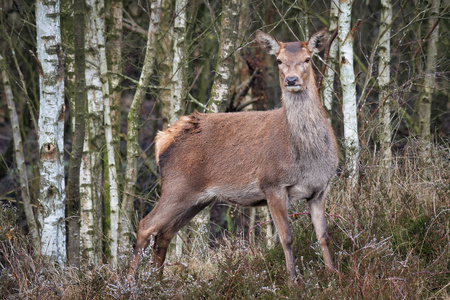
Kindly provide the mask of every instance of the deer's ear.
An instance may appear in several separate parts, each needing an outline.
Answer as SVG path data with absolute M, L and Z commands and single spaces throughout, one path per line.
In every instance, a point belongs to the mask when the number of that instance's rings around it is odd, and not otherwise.
M 263 32 L 259 30 L 257 30 L 255 34 L 255 41 L 259 44 L 261 48 L 267 52 L 269 54 L 274 55 L 278 55 L 280 48 L 280 43 L 274 38 L 268 34 Z
M 308 42 L 307 47 L 308 45 L 308 50 L 312 53 L 318 53 L 324 49 L 328 41 L 329 37 L 328 29 L 325 28 L 312 35 Z

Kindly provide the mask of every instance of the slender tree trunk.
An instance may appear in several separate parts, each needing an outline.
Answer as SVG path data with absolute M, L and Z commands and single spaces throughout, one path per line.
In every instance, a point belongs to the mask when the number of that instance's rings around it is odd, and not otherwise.
M 346 158 L 346 165 L 349 172 L 353 184 L 356 184 L 358 180 L 358 166 L 359 148 L 357 120 L 356 92 L 355 77 L 353 66 L 353 35 L 351 31 L 351 17 L 352 1 L 348 0 L 340 0 L 339 27 L 339 34 L 338 32 L 339 42 L 340 80 L 341 80 L 343 104 L 344 142 Z
M 85 14 L 85 41 L 86 67 L 85 71 L 86 79 L 87 105 L 89 118 L 87 118 L 86 129 L 80 175 L 80 192 L 81 196 L 80 211 L 81 225 L 80 232 L 82 248 L 83 253 L 91 264 L 96 264 L 101 260 L 102 252 L 102 240 L 103 236 L 102 225 L 103 208 L 102 197 L 103 182 L 102 177 L 103 172 L 102 151 L 104 143 L 103 126 L 104 104 L 101 79 L 99 67 L 100 61 L 99 54 L 100 43 L 99 45 L 97 30 L 97 24 L 102 23 L 101 19 L 96 8 L 97 2 L 93 0 L 86 1 L 86 10 L 89 14 Z
M 40 253 L 41 247 L 37 226 L 33 210 L 31 205 L 31 201 L 28 183 L 28 179 L 23 151 L 22 137 L 20 131 L 19 121 L 8 75 L 5 69 L 6 65 L 1 54 L 0 55 L 0 66 L 2 66 L 2 72 L 1 72 L 4 90 L 4 94 L 6 99 L 11 123 L 14 145 L 14 156 L 18 171 L 21 190 L 21 196 L 23 203 L 26 218 L 33 246 L 36 253 Z
M 391 120 L 390 107 L 390 61 L 391 57 L 390 52 L 390 29 L 389 27 L 392 20 L 392 5 L 391 0 L 381 0 L 381 22 L 379 31 L 381 33 L 385 32 L 383 36 L 380 37 L 379 48 L 378 78 L 379 90 L 379 105 L 381 106 L 380 111 L 380 143 L 383 160 L 386 164 L 384 165 L 388 166 L 392 158 L 391 143 L 392 135 L 390 118 Z
M 63 264 L 66 260 L 66 246 L 65 209 L 64 205 L 65 197 L 64 166 L 63 162 L 64 146 L 64 69 L 63 54 L 61 50 L 60 19 L 60 1 L 46 2 L 38 0 L 36 4 L 36 18 L 37 48 L 40 76 L 40 105 L 38 141 L 40 152 L 40 191 L 39 195 L 41 231 L 41 252 L 45 255 L 52 256 L 56 262 Z
M 164 130 L 173 124 L 171 114 L 171 89 L 173 62 L 174 59 L 173 54 L 173 40 L 174 38 L 173 33 L 174 29 L 173 8 L 172 9 L 173 1 L 171 0 L 163 0 L 162 3 L 161 28 L 168 28 L 168 33 L 162 38 L 161 45 L 163 49 L 164 55 L 162 55 L 163 59 L 159 64 L 160 80 L 160 86 L 164 88 L 164 89 L 160 91 L 158 98 L 160 105 L 162 124 L 162 129 Z M 176 14 L 174 18 L 178 18 Z
M 431 133 L 431 104 L 436 83 L 435 81 L 435 77 L 437 61 L 437 45 L 439 33 L 439 24 L 432 30 L 438 20 L 440 0 L 431 0 L 430 15 L 428 22 L 428 31 L 433 30 L 428 39 L 427 49 L 426 68 L 424 82 L 424 86 L 415 105 L 415 112 L 414 112 L 418 136 L 420 137 L 419 150 L 420 159 L 423 166 L 423 172 L 426 177 L 431 179 L 433 175 L 432 169 L 430 169 L 431 145 L 432 140 Z
M 424 87 L 419 97 L 418 102 L 416 105 L 417 123 L 417 131 L 420 138 L 426 141 L 431 141 L 430 121 L 432 96 L 435 86 L 436 59 L 437 57 L 437 46 L 439 27 L 439 23 L 434 29 L 428 38 L 427 47 L 426 70 L 426 75 L 424 81 Z M 431 14 L 428 20 L 428 28 L 430 31 L 437 21 L 439 12 L 440 0 L 432 0 L 431 3 L 430 14 Z
M 134 232 L 132 224 L 133 210 L 133 206 L 136 190 L 136 184 L 138 169 L 139 146 L 138 141 L 138 133 L 140 125 L 140 112 L 143 100 L 144 100 L 152 71 L 154 66 L 156 37 L 159 30 L 161 11 L 161 0 L 151 0 L 151 14 L 147 40 L 146 53 L 142 70 L 138 85 L 128 115 L 127 142 L 127 165 L 125 181 L 125 189 L 123 199 L 121 206 L 121 211 L 119 223 L 119 244 L 124 247 L 128 246 L 130 238 Z
M 170 96 L 168 114 L 168 118 L 169 124 L 174 124 L 184 112 L 185 107 L 184 102 L 187 92 L 187 84 L 186 69 L 187 65 L 186 56 L 186 46 L 185 42 L 187 29 L 186 24 L 187 13 L 186 12 L 188 1 L 186 0 L 175 0 L 175 18 L 172 32 L 173 50 L 172 70 L 170 84 Z M 175 254 L 177 257 L 181 257 L 183 245 L 183 240 L 182 236 L 186 237 L 186 230 L 182 229 L 177 235 L 175 243 Z
M 121 90 L 120 86 L 122 79 L 117 73 L 122 73 L 122 46 L 123 24 L 123 0 L 111 0 L 111 28 L 108 34 L 109 47 L 108 48 L 108 57 L 110 60 L 110 68 L 113 74 L 110 76 L 111 90 L 110 101 L 113 142 L 115 149 L 119 149 L 120 137 L 120 123 L 121 101 Z
M 85 112 L 86 96 L 85 65 L 84 36 L 84 0 L 74 0 L 73 5 L 73 40 L 72 44 L 75 49 L 79 49 L 74 53 L 75 57 L 74 65 L 75 73 L 74 75 L 75 79 L 74 98 L 69 100 L 71 117 L 72 149 L 69 165 L 68 184 L 67 190 L 68 242 L 68 259 L 72 264 L 77 265 L 79 260 L 80 248 L 80 175 L 81 158 L 83 153 L 83 143 L 85 134 L 85 130 L 79 130 L 85 128 L 85 122 L 86 110 Z
M 239 20 L 240 0 L 224 0 L 222 6 L 221 34 L 217 66 L 215 72 L 215 76 L 208 107 L 210 112 L 224 112 L 227 107 L 229 99 L 235 60 L 235 53 L 237 46 Z
M 108 73 L 104 32 L 104 15 L 102 15 L 104 8 L 102 1 L 97 1 L 93 7 L 96 23 L 95 21 L 97 37 L 99 56 L 100 73 L 102 89 L 104 110 L 104 126 L 106 143 L 107 159 L 107 164 L 109 184 L 110 230 L 110 240 L 111 262 L 112 265 L 117 265 L 118 237 L 119 202 L 117 175 L 115 152 L 115 145 L 113 137 L 113 132 L 112 113 L 110 105 L 110 99 Z
M 184 112 L 184 102 L 187 92 L 186 82 L 187 84 L 186 71 L 187 64 L 186 57 L 186 47 L 185 43 L 186 31 L 186 7 L 189 1 L 185 0 L 176 0 L 175 11 L 176 16 L 174 21 L 173 32 L 173 61 L 171 87 L 171 96 L 169 116 L 169 120 L 170 124 L 174 124 Z
M 330 46 L 328 60 L 328 65 L 325 72 L 323 79 L 323 84 L 322 97 L 324 106 L 327 112 L 329 120 L 331 124 L 332 104 L 333 104 L 334 86 L 334 81 L 337 64 L 338 52 L 339 43 L 336 39 Z M 330 22 L 329 31 L 331 36 L 334 32 L 338 26 L 338 18 L 339 10 L 338 6 L 339 4 L 339 0 L 331 0 L 330 13 Z

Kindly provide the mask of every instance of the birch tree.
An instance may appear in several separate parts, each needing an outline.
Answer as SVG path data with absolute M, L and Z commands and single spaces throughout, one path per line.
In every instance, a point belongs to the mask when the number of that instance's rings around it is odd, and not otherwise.
M 21 197 L 23 202 L 24 210 L 34 250 L 39 253 L 41 249 L 39 235 L 33 210 L 31 204 L 31 200 L 28 182 L 28 178 L 23 151 L 23 146 L 19 122 L 11 86 L 8 75 L 6 71 L 6 65 L 2 56 L 0 53 L 0 66 L 2 70 L 1 72 L 5 96 L 10 117 L 13 138 L 14 146 L 14 156 L 18 172 L 19 178 Z
M 104 9 L 103 1 L 97 1 L 93 6 L 93 13 L 95 16 L 95 26 L 98 45 L 100 74 L 102 90 L 104 110 L 104 126 L 106 143 L 108 176 L 109 182 L 110 220 L 110 240 L 111 262 L 113 265 L 117 265 L 118 236 L 119 201 L 115 152 L 115 143 L 113 137 L 113 130 L 112 115 L 110 99 L 107 62 L 105 45 L 104 28 L 104 16 L 102 13 Z
M 85 117 L 86 91 L 85 68 L 84 33 L 84 0 L 74 0 L 73 5 L 73 41 L 68 44 L 78 51 L 74 51 L 74 97 L 69 99 L 71 117 L 72 149 L 70 157 L 69 168 L 67 194 L 68 236 L 68 258 L 74 265 L 78 264 L 80 251 L 80 173 L 81 159 L 83 152 L 83 145 L 85 134 L 85 130 L 80 130 L 85 128 Z
M 423 87 L 415 106 L 415 112 L 416 130 L 419 136 L 423 141 L 421 148 L 421 156 L 425 157 L 428 155 L 429 149 L 428 143 L 431 142 L 431 136 L 430 125 L 432 96 L 435 88 L 435 76 L 437 60 L 437 47 L 439 27 L 438 18 L 440 4 L 440 0 L 432 0 L 430 3 L 430 9 L 429 11 L 430 15 L 428 21 L 428 32 L 431 32 L 428 39 L 426 51 L 426 67 Z
M 146 52 L 143 66 L 137 88 L 128 114 L 127 139 L 127 167 L 125 177 L 125 186 L 123 199 L 121 205 L 119 224 L 119 244 L 124 246 L 129 244 L 129 240 L 134 231 L 132 226 L 133 206 L 135 196 L 138 167 L 139 148 L 138 139 L 138 135 L 140 124 L 140 112 L 143 101 L 145 97 L 151 75 L 153 70 L 155 55 L 155 45 L 160 22 L 161 8 L 161 0 L 151 0 L 151 13 L 149 27 L 147 35 L 147 41 Z
M 110 68 L 112 73 L 110 82 L 111 86 L 110 104 L 111 110 L 111 118 L 113 141 L 114 147 L 118 150 L 120 139 L 120 119 L 121 97 L 121 91 L 120 89 L 121 77 L 117 74 L 122 72 L 122 46 L 123 24 L 123 0 L 111 0 L 111 27 L 108 33 L 108 41 L 110 45 L 108 48 L 108 55 L 110 62 Z
M 64 69 L 63 54 L 61 50 L 60 17 L 60 1 L 45 1 L 37 0 L 36 7 L 37 56 L 40 81 L 40 100 L 38 130 L 40 185 L 39 199 L 40 209 L 39 219 L 41 224 L 41 250 L 42 254 L 53 257 L 57 263 L 63 264 L 66 260 L 66 241 L 65 218 L 65 190 L 63 157 L 64 151 L 64 115 L 65 111 L 64 100 Z
M 391 146 L 392 133 L 391 132 L 390 95 L 390 62 L 391 58 L 390 51 L 390 29 L 392 18 L 392 5 L 391 0 L 381 0 L 381 21 L 379 30 L 382 35 L 379 40 L 379 46 L 378 77 L 379 92 L 380 118 L 380 143 L 383 159 L 386 163 L 390 162 L 392 157 Z
M 343 102 L 342 106 L 343 112 L 344 141 L 347 169 L 349 170 L 351 179 L 354 185 L 358 179 L 357 166 L 358 168 L 359 146 L 358 135 L 357 116 L 355 76 L 353 66 L 353 34 L 351 31 L 351 19 L 352 1 L 348 0 L 340 0 L 340 10 L 338 23 L 339 29 L 338 37 L 339 41 L 340 78 L 342 89 L 342 96 Z
M 185 44 L 186 32 L 186 8 L 188 1 L 186 0 L 177 0 L 175 6 L 175 12 L 176 16 L 174 21 L 173 30 L 173 58 L 171 88 L 171 97 L 169 115 L 169 123 L 174 124 L 183 113 L 184 109 L 183 100 L 185 99 L 187 91 L 186 82 L 186 48 Z
M 186 34 L 186 18 L 187 0 L 176 0 L 175 5 L 175 17 L 172 34 L 173 44 L 173 52 L 172 69 L 170 85 L 170 91 L 171 89 L 168 114 L 169 124 L 174 124 L 183 113 L 184 111 L 184 105 L 183 101 L 185 98 L 188 91 L 186 85 L 187 81 L 186 74 L 186 46 L 185 42 Z M 185 235 L 185 230 L 181 230 L 178 234 L 176 240 L 176 248 L 175 253 L 177 257 L 181 257 L 182 251 L 183 239 L 180 235 Z
M 335 71 L 337 66 L 338 50 L 339 45 L 337 41 L 331 44 L 329 50 L 328 61 L 328 65 L 325 72 L 323 79 L 323 83 L 322 98 L 324 106 L 328 114 L 328 117 L 331 124 L 331 116 L 333 100 L 334 88 L 334 83 Z M 329 32 L 331 37 L 333 32 L 337 29 L 338 25 L 339 5 L 339 0 L 331 0 L 330 11 L 330 19 Z
M 80 207 L 80 216 L 81 224 L 80 231 L 82 250 L 89 263 L 94 264 L 100 261 L 102 253 L 102 174 L 103 174 L 102 149 L 104 144 L 103 125 L 104 103 L 103 98 L 102 85 L 99 67 L 100 58 L 97 28 L 97 23 L 102 23 L 96 7 L 97 2 L 93 0 L 86 1 L 85 26 L 85 42 L 86 64 L 85 74 L 86 78 L 86 83 L 87 105 L 89 118 L 86 118 L 86 129 L 80 175 L 80 192 L 81 196 Z
M 230 93 L 230 88 L 232 81 L 232 75 L 234 70 L 235 58 L 234 54 L 237 48 L 236 43 L 237 45 L 240 8 L 240 0 L 227 0 L 222 3 L 221 33 L 218 58 L 213 85 L 211 93 L 211 97 L 208 104 L 209 111 L 215 113 L 220 112 L 224 112 L 228 104 Z

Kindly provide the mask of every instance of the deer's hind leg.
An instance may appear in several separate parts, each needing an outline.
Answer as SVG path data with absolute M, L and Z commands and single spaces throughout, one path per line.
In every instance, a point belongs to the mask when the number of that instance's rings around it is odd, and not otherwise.
M 139 224 L 132 262 L 130 268 L 129 275 L 134 277 L 143 250 L 148 246 L 150 240 L 153 238 L 154 242 L 153 248 L 154 252 L 154 267 L 162 271 L 168 247 L 171 240 L 176 233 L 184 226 L 199 212 L 208 205 L 211 201 L 204 201 L 200 203 L 196 203 L 196 197 L 191 197 L 184 195 L 177 195 L 173 193 L 171 194 L 163 194 L 153 210 L 139 222 Z

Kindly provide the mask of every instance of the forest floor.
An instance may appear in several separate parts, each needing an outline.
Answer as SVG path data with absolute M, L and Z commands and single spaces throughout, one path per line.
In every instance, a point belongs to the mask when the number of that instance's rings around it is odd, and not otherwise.
M 450 152 L 448 147 L 435 147 L 428 168 L 424 169 L 411 141 L 395 158 L 389 167 L 384 167 L 378 159 L 369 152 L 362 154 L 361 160 L 359 184 L 352 189 L 343 176 L 335 178 L 327 198 L 327 204 L 330 247 L 337 272 L 326 272 L 305 202 L 296 203 L 290 211 L 299 215 L 291 220 L 294 237 L 294 256 L 298 277 L 298 284 L 290 283 L 286 273 L 283 250 L 279 242 L 269 247 L 263 237 L 258 236 L 249 243 L 246 234 L 229 234 L 213 247 L 198 245 L 176 260 L 170 258 L 162 279 L 150 267 L 151 253 L 144 253 L 135 281 L 131 284 L 125 280 L 131 253 L 123 254 L 116 269 L 106 264 L 92 266 L 82 263 L 78 266 L 59 268 L 46 259 L 30 255 L 30 246 L 23 234 L 14 208 L 2 205 L 0 209 L 0 298 L 5 299 L 252 299 L 450 299 L 450 203 L 449 198 Z

